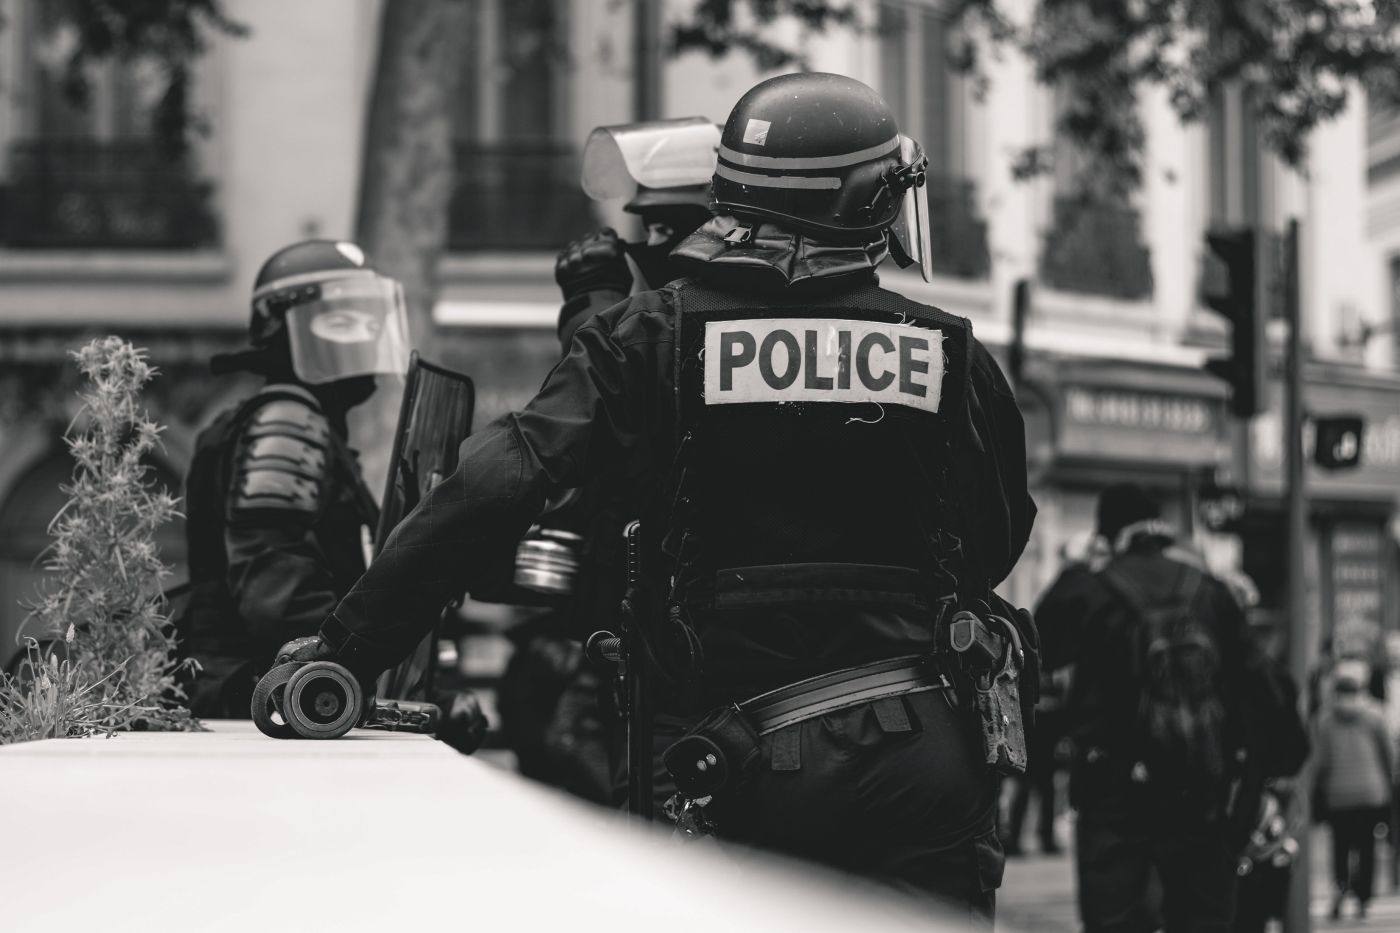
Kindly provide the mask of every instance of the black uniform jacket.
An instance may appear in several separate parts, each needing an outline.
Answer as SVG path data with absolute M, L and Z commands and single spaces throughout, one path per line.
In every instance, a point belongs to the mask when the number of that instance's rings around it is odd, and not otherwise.
M 374 527 L 378 511 L 364 486 L 355 457 L 308 391 L 298 386 L 273 384 L 220 416 L 199 436 L 186 487 L 191 598 L 182 628 L 185 651 L 199 660 L 204 670 L 194 685 L 196 712 L 205 715 L 246 715 L 246 705 L 235 695 L 216 700 L 228 681 L 266 667 L 278 646 L 292 638 L 311 634 L 365 569 L 361 527 Z M 218 709 L 225 700 L 232 708 Z
M 501 418 L 464 442 L 457 471 L 440 485 L 393 532 L 379 556 L 321 629 L 344 661 L 370 674 L 404 656 L 434 621 L 446 598 L 501 573 L 513 558 L 515 546 L 550 494 L 601 476 L 631 492 L 643 512 L 670 469 L 677 450 L 674 394 L 676 289 L 685 279 L 659 291 L 641 293 L 598 315 L 578 330 L 570 349 L 526 409 Z M 966 512 L 977 517 L 963 538 L 992 586 L 1001 581 L 1014 565 L 1027 540 L 1035 509 L 1026 487 L 1023 421 L 1010 388 L 989 354 L 973 340 L 965 457 L 956 466 Z M 875 276 L 868 272 L 819 283 L 827 296 L 844 288 L 869 288 Z M 890 464 L 872 464 L 872 480 L 890 482 Z M 654 583 L 664 593 L 664 578 Z

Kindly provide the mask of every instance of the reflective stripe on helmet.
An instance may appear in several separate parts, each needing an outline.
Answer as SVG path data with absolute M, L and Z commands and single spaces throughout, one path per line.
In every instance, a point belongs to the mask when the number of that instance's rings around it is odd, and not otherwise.
M 899 137 L 895 136 L 883 143 L 860 150 L 834 156 L 784 157 L 746 154 L 721 144 L 719 152 L 721 158 L 737 164 L 756 168 L 810 170 L 846 167 L 878 158 L 894 151 L 899 146 Z
M 815 189 L 832 190 L 839 189 L 842 184 L 841 178 L 834 176 L 812 176 L 766 175 L 739 171 L 720 163 L 716 169 L 716 175 L 739 184 L 751 185 L 765 187 L 795 189 Z
M 288 288 L 335 280 L 359 277 L 373 277 L 379 275 L 371 268 L 334 268 L 325 270 L 292 275 L 272 280 L 259 287 L 253 292 L 252 299 L 255 302 L 263 297 Z

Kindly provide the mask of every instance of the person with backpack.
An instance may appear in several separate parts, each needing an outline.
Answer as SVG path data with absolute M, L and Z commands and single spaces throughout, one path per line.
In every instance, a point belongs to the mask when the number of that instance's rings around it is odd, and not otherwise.
M 1331 826 L 1333 871 L 1337 887 L 1330 915 L 1339 920 L 1347 893 L 1355 895 L 1357 918 L 1364 918 L 1372 895 L 1375 870 L 1376 827 L 1389 821 L 1393 766 L 1390 741 L 1382 711 L 1367 694 L 1369 675 L 1363 662 L 1346 661 L 1339 663 L 1333 679 L 1332 700 L 1315 721 L 1314 816 L 1327 821 Z
M 1122 483 L 1105 489 L 1097 504 L 1097 531 L 1111 546 L 1112 558 L 1077 584 L 1065 599 L 1043 598 L 1038 619 L 1046 669 L 1076 668 L 1065 711 L 1066 728 L 1075 745 L 1069 800 L 1077 811 L 1076 852 L 1080 912 L 1086 933 L 1156 930 L 1149 889 L 1155 871 L 1161 886 L 1161 918 L 1167 931 L 1228 931 L 1234 910 L 1238 859 L 1256 816 L 1265 778 L 1296 771 L 1307 751 L 1297 713 L 1272 691 L 1267 666 L 1249 636 L 1244 611 L 1225 583 L 1211 574 L 1197 555 L 1178 545 L 1156 502 L 1140 487 Z

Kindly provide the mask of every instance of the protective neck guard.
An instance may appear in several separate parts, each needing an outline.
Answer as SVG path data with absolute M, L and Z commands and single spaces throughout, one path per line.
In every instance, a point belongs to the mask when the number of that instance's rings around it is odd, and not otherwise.
M 842 285 L 874 280 L 877 267 L 889 255 L 885 236 L 863 244 L 843 245 L 823 243 L 772 223 L 743 221 L 731 216 L 716 216 L 684 240 L 671 254 L 672 261 L 689 273 L 705 278 L 723 274 L 731 283 L 755 288 L 790 289 L 806 286 L 833 287 L 837 278 Z

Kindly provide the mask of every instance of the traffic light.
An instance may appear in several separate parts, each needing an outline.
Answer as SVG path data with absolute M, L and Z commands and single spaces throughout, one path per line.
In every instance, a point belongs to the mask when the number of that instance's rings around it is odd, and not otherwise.
M 1314 462 L 1321 467 L 1328 469 L 1341 469 L 1359 466 L 1362 447 L 1364 426 L 1364 418 L 1356 415 L 1338 415 L 1314 418 L 1315 435 Z
M 1207 306 L 1230 322 L 1230 357 L 1209 359 L 1204 366 L 1207 370 L 1230 385 L 1230 407 L 1235 416 L 1247 418 L 1262 412 L 1265 393 L 1264 321 L 1259 308 L 1255 233 L 1252 228 L 1214 229 L 1206 234 L 1206 252 L 1201 287 L 1201 298 Z

